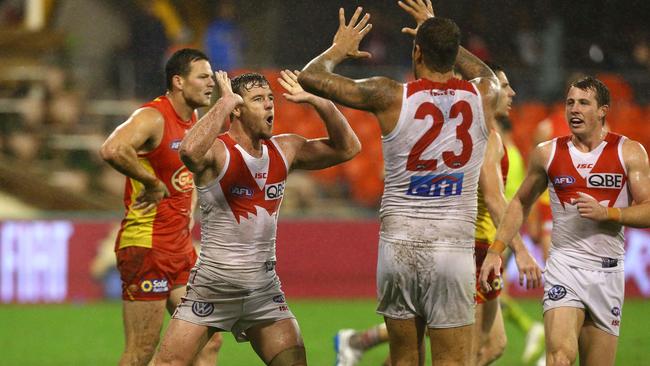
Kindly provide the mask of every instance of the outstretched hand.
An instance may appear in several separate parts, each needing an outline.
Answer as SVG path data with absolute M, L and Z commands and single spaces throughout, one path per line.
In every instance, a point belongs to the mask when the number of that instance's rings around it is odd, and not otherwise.
M 219 89 L 219 98 L 232 98 L 236 101 L 236 105 L 243 104 L 243 98 L 239 95 L 233 92 L 230 79 L 225 71 L 220 70 L 214 73 L 215 82 L 216 82 Z
M 361 41 L 370 30 L 372 28 L 372 24 L 368 23 L 371 14 L 367 13 L 360 19 L 359 18 L 362 12 L 362 8 L 358 6 L 348 24 L 346 24 L 345 13 L 343 8 L 339 8 L 339 26 L 337 32 L 334 37 L 333 43 L 333 47 L 338 49 L 349 58 L 370 58 L 371 54 L 368 52 L 358 50 Z
M 408 34 L 412 36 L 415 36 L 417 32 L 417 28 L 426 20 L 435 16 L 432 6 L 431 0 L 406 0 L 402 1 L 398 1 L 398 5 L 404 10 L 412 16 L 416 22 L 416 27 L 412 28 L 406 27 L 402 28 L 402 33 Z
M 280 72 L 281 78 L 278 78 L 278 80 L 281 85 L 287 92 L 282 95 L 288 100 L 292 102 L 299 103 L 309 102 L 309 101 L 316 96 L 305 91 L 298 82 L 298 76 L 300 72 L 296 70 L 292 71 L 288 70 L 283 70 Z

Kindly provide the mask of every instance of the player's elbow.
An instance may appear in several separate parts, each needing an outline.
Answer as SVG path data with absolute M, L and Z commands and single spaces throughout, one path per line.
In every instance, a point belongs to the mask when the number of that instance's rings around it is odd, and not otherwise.
M 346 161 L 350 160 L 360 153 L 362 147 L 361 143 L 355 135 L 354 138 L 352 138 L 350 142 L 343 151 L 342 156 L 342 161 Z
M 121 153 L 121 150 L 119 144 L 112 143 L 109 139 L 103 143 L 100 149 L 99 153 L 101 158 L 108 163 L 111 163 L 117 161 Z

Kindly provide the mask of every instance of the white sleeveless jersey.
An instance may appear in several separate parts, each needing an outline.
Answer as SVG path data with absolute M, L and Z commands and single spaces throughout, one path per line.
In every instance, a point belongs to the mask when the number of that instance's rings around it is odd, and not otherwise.
M 236 285 L 248 288 L 262 286 L 274 278 L 275 248 L 277 221 L 284 190 L 288 169 L 285 157 L 273 140 L 263 140 L 263 157 L 255 158 L 246 153 L 229 135 L 225 134 L 218 137 L 225 143 L 227 150 L 226 162 L 218 178 L 212 183 L 206 186 L 197 188 L 201 214 L 201 249 L 197 266 L 200 270 L 204 268 L 225 280 Z
M 473 84 L 463 80 L 451 79 L 443 84 L 424 79 L 404 84 L 402 108 L 398 121 L 393 131 L 382 138 L 385 167 L 385 184 L 380 213 L 382 220 L 382 236 L 394 239 L 473 246 L 477 206 L 477 195 L 478 181 L 488 135 L 480 94 Z
M 585 265 L 592 263 L 599 268 L 602 258 L 614 258 L 622 260 L 624 256 L 624 239 L 622 226 L 612 222 L 597 222 L 580 216 L 574 202 L 580 191 L 593 197 L 602 205 L 609 207 L 627 207 L 630 203 L 625 166 L 622 157 L 622 147 L 625 137 L 609 132 L 603 142 L 595 149 L 586 153 L 580 151 L 572 144 L 570 136 L 555 138 L 552 143 L 552 152 L 546 168 L 549 180 L 549 189 L 553 219 L 552 242 L 551 250 L 559 250 L 577 258 L 584 259 Z

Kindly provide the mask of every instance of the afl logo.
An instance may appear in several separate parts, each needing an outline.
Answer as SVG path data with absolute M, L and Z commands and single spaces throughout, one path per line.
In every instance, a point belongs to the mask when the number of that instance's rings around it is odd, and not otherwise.
M 188 170 L 186 166 L 183 166 L 177 170 L 173 175 L 171 179 L 172 184 L 175 189 L 180 192 L 185 192 L 190 191 L 194 188 L 193 177 L 192 173 Z
M 570 176 L 558 176 L 554 178 L 553 183 L 554 185 L 559 186 L 571 185 L 572 184 L 576 181 L 574 177 Z
M 199 302 L 195 301 L 192 306 L 192 312 L 196 315 L 200 317 L 204 317 L 208 316 L 212 314 L 214 310 L 214 305 L 211 303 Z
M 565 287 L 560 285 L 554 285 L 548 292 L 548 296 L 550 300 L 555 301 L 559 300 L 565 297 L 567 292 Z

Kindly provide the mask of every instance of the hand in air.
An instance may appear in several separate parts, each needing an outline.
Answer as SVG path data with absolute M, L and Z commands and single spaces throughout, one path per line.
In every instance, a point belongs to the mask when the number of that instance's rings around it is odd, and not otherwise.
M 132 209 L 138 210 L 142 210 L 142 214 L 146 214 L 153 210 L 159 203 L 163 198 L 169 196 L 169 192 L 165 184 L 160 181 L 157 181 L 156 185 L 149 187 L 145 187 L 136 198 Z
M 370 16 L 367 12 L 360 20 L 359 18 L 362 12 L 362 8 L 358 6 L 349 22 L 346 26 L 345 12 L 343 8 L 339 8 L 339 27 L 333 41 L 333 47 L 340 49 L 348 58 L 370 58 L 371 56 L 370 52 L 360 51 L 358 48 L 361 41 L 365 35 L 369 32 L 373 25 L 368 23 Z
M 219 94 L 220 98 L 233 98 L 237 106 L 243 103 L 243 100 L 241 96 L 233 92 L 230 79 L 225 71 L 220 70 L 214 73 L 215 82 L 216 82 L 219 89 Z
M 296 70 L 292 71 L 288 70 L 284 70 L 280 72 L 281 78 L 278 78 L 278 80 L 281 85 L 287 92 L 282 95 L 288 100 L 292 102 L 299 103 L 309 102 L 315 96 L 307 92 L 302 88 L 298 82 L 298 76 L 300 72 Z
M 431 0 L 406 0 L 402 1 L 398 1 L 398 5 L 404 10 L 412 16 L 416 22 L 416 27 L 412 28 L 406 27 L 402 28 L 402 33 L 408 34 L 412 36 L 415 36 L 417 32 L 417 28 L 426 20 L 435 16 L 432 6 Z
M 581 217 L 590 219 L 598 221 L 603 221 L 608 220 L 607 208 L 599 204 L 597 200 L 593 197 L 587 194 L 578 191 L 579 198 L 575 199 L 572 203 L 577 207 L 579 214 L 580 212 Z

